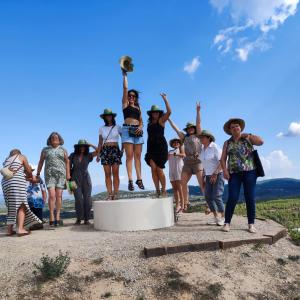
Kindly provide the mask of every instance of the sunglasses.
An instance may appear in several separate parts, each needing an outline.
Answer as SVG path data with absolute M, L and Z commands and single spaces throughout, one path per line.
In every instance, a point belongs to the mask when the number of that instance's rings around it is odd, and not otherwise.
M 128 98 L 136 98 L 136 96 L 132 94 L 130 94 L 129 93 Z

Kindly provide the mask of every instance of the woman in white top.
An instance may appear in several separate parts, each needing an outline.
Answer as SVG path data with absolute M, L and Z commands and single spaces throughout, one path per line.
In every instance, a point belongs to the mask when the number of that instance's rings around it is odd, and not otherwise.
M 210 132 L 206 130 L 202 130 L 200 136 L 201 144 L 202 144 L 201 148 L 200 157 L 204 170 L 205 174 L 205 198 L 210 210 L 214 215 L 214 220 L 208 224 L 222 226 L 224 225 L 224 206 L 222 198 L 224 190 L 224 182 L 222 169 L 220 161 L 221 157 L 221 151 L 215 142 L 215 138 Z
M 171 140 L 170 139 L 169 144 L 173 149 L 169 151 L 168 155 L 169 167 L 169 178 L 172 185 L 173 190 L 174 198 L 176 202 L 176 213 L 178 213 L 184 210 L 184 200 L 182 188 L 181 176 L 183 165 L 183 159 L 185 156 L 184 149 L 180 139 L 175 138 Z
M 99 116 L 105 121 L 105 125 L 100 128 L 99 135 L 99 139 L 97 161 L 98 163 L 101 159 L 101 163 L 103 166 L 105 174 L 105 181 L 108 193 L 108 197 L 107 200 L 112 200 L 116 199 L 119 189 L 119 166 L 122 162 L 121 161 L 124 149 L 120 150 L 119 145 L 119 138 L 121 135 L 122 130 L 121 126 L 117 125 L 115 120 L 116 114 L 109 109 L 105 109 L 103 113 Z

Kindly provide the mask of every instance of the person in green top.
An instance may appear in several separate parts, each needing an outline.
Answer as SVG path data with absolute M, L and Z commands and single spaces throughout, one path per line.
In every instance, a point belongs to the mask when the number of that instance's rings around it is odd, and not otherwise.
M 230 229 L 230 225 L 234 210 L 239 198 L 241 185 L 243 184 L 245 200 L 247 209 L 249 232 L 253 233 L 257 232 L 254 226 L 255 216 L 255 189 L 257 177 L 253 154 L 253 145 L 260 146 L 264 143 L 261 137 L 247 133 L 242 133 L 245 127 L 245 123 L 244 120 L 238 118 L 234 118 L 227 121 L 224 125 L 224 131 L 231 136 L 224 144 L 221 160 L 221 164 L 224 174 L 224 178 L 228 180 L 228 198 L 225 210 L 225 219 L 223 231 L 228 232 Z
M 62 202 L 62 193 L 67 181 L 70 180 L 69 163 L 67 150 L 62 147 L 64 141 L 60 134 L 56 132 L 52 132 L 47 140 L 47 147 L 43 148 L 38 165 L 37 172 L 37 177 L 39 177 L 44 163 L 45 162 L 44 174 L 46 186 L 48 190 L 49 199 L 48 203 L 49 203 L 50 218 L 49 222 L 50 226 L 64 225 L 63 224 L 60 218 L 60 214 Z M 54 210 L 56 207 L 56 215 L 54 219 Z

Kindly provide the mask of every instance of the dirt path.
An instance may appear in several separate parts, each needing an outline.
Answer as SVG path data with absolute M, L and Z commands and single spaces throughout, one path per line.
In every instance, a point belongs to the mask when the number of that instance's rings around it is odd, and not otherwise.
M 205 225 L 209 217 L 199 213 L 183 214 L 176 226 L 167 229 L 138 232 L 124 232 L 118 233 L 94 231 L 92 226 L 72 226 L 73 220 L 67 220 L 65 227 L 52 230 L 35 231 L 29 237 L 5 237 L 3 229 L 0 233 L 0 299 L 80 299 L 100 299 L 106 297 L 110 299 L 294 299 L 300 295 L 300 262 L 288 259 L 289 255 L 300 255 L 300 248 L 295 246 L 286 237 L 273 245 L 248 245 L 222 251 L 183 253 L 146 259 L 140 254 L 144 246 L 148 247 L 218 239 L 253 238 L 246 230 L 246 218 L 234 216 L 232 232 L 228 233 L 221 232 L 219 227 Z M 71 263 L 66 274 L 56 280 L 44 283 L 37 282 L 33 274 L 33 263 L 38 262 L 43 254 L 54 256 L 58 254 L 59 250 L 70 253 Z M 275 222 L 258 220 L 256 226 L 259 233 L 254 236 L 260 236 L 265 233 L 282 227 Z

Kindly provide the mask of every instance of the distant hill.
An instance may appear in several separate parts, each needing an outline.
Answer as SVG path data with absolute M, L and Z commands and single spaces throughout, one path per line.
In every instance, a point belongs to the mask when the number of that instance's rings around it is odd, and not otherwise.
M 256 191 L 256 200 L 268 200 L 272 199 L 285 198 L 300 197 L 300 180 L 296 179 L 288 178 L 281 178 L 277 179 L 273 179 L 260 181 L 257 182 Z M 200 188 L 197 186 L 189 186 L 190 195 L 197 196 L 202 195 Z M 228 195 L 228 187 L 226 184 L 225 189 L 223 196 L 223 200 L 226 202 Z M 243 189 L 241 189 L 241 194 L 240 198 L 243 202 L 244 198 L 243 193 Z M 172 194 L 172 189 L 169 189 L 168 192 Z

